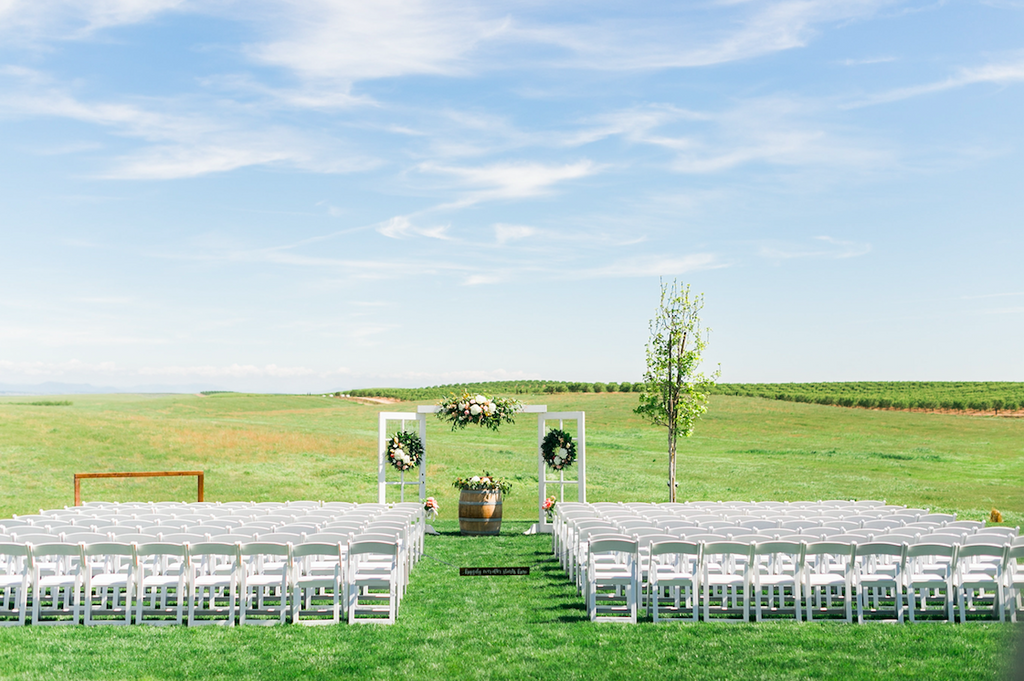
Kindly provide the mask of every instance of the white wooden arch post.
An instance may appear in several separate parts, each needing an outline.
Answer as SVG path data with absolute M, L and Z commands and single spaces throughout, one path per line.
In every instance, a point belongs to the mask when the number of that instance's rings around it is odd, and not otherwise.
M 378 476 L 378 503 L 386 503 L 386 489 L 388 485 L 400 485 L 400 500 L 404 502 L 405 486 L 410 485 L 418 485 L 419 491 L 418 499 L 423 502 L 426 498 L 425 476 L 427 447 L 426 448 L 426 414 L 410 412 L 379 412 Z M 391 434 L 388 429 L 388 421 L 400 421 L 401 425 L 399 430 L 405 431 L 407 421 L 413 421 L 418 422 L 418 434 L 424 448 L 423 458 L 418 468 L 418 479 L 409 481 L 405 477 L 405 470 L 399 473 L 400 477 L 398 481 L 388 481 L 386 476 L 389 465 L 386 459 L 387 448 L 386 443 Z
M 547 516 L 542 507 L 547 494 L 547 484 L 559 486 L 558 501 L 564 501 L 565 496 L 564 489 L 566 485 L 577 485 L 577 501 L 586 503 L 586 459 L 585 412 L 547 412 L 547 405 L 522 405 L 520 413 L 536 413 L 538 417 L 538 442 L 537 446 L 538 468 L 538 522 L 527 530 L 525 534 L 552 533 L 553 524 L 547 522 Z M 404 502 L 404 486 L 412 484 L 419 484 L 419 498 L 422 502 L 426 498 L 425 483 L 426 457 L 426 415 L 439 413 L 441 407 L 434 405 L 420 405 L 415 412 L 379 412 L 378 482 L 378 503 L 386 503 L 386 486 L 391 485 L 401 485 L 401 497 Z M 405 481 L 403 472 L 400 481 L 387 481 L 386 442 L 389 436 L 387 421 L 401 421 L 401 431 L 406 429 L 406 421 L 417 420 L 420 439 L 424 447 L 424 457 L 419 469 L 419 482 Z M 546 423 L 553 420 L 564 421 L 574 419 L 577 423 L 577 457 L 575 463 L 577 475 L 575 480 L 566 480 L 562 470 L 557 479 L 547 478 L 547 468 L 541 449 L 546 432 Z
M 528 530 L 526 534 L 549 533 L 553 532 L 553 524 L 548 522 L 547 515 L 543 509 L 543 504 L 547 497 L 547 485 L 558 486 L 558 492 L 555 496 L 558 502 L 565 501 L 565 487 L 575 485 L 577 489 L 577 502 L 586 503 L 586 455 L 585 412 L 545 412 L 538 415 L 538 522 Z M 554 471 L 550 471 L 543 457 L 542 449 L 543 441 L 547 433 L 547 421 L 560 421 L 558 426 L 561 430 L 565 420 L 575 420 L 577 424 L 576 445 L 577 454 L 574 464 L 576 471 L 576 479 L 568 481 L 565 477 L 565 470 L 558 471 L 558 478 L 548 477 Z

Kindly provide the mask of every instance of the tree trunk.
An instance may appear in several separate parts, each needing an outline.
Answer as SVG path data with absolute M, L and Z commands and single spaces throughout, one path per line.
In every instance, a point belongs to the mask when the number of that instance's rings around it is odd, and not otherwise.
M 668 443 L 669 455 L 669 500 L 672 504 L 676 502 L 676 433 L 669 427 Z

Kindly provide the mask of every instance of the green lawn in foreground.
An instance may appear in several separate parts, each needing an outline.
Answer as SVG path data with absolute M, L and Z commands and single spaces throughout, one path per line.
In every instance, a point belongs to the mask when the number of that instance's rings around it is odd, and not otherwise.
M 0 629 L 0 677 L 31 679 L 292 679 L 692 679 L 711 680 L 754 679 L 944 679 L 1000 679 L 1012 628 L 990 623 L 916 625 L 768 622 L 757 624 L 591 624 L 582 602 L 550 554 L 550 538 L 517 534 L 528 526 L 525 522 L 504 524 L 502 537 L 459 537 L 456 521 L 437 523 L 442 536 L 428 537 L 425 556 L 413 573 L 396 625 L 247 628 L 41 628 Z M 531 575 L 523 577 L 459 577 L 457 566 L 530 566 Z
M 536 417 L 521 415 L 514 427 L 451 433 L 433 419 L 428 424 L 428 492 L 442 500 L 441 537 L 429 537 L 426 556 L 414 572 L 396 626 L 233 629 L 0 628 L 0 679 L 267 678 L 827 679 L 998 679 L 1004 667 L 1011 626 L 989 623 L 907 625 L 773 622 L 754 625 L 595 625 L 586 620 L 581 600 L 550 556 L 549 538 L 518 535 L 529 523 L 507 523 L 500 538 L 464 538 L 454 535 L 456 508 L 452 477 L 485 469 L 518 479 L 519 485 L 506 500 L 506 517 L 536 519 Z M 319 397 L 222 395 L 178 396 L 72 396 L 70 406 L 15 405 L 0 399 L 0 517 L 71 504 L 73 472 L 168 469 L 205 469 L 208 500 L 341 499 L 366 502 L 376 499 L 376 433 L 378 410 L 414 410 L 411 403 L 378 407 Z M 962 517 L 983 518 L 994 505 L 1015 525 L 1024 520 L 1024 420 L 861 410 L 717 395 L 695 437 L 682 443 L 680 496 L 684 499 L 770 499 L 873 498 L 958 512 Z M 590 500 L 665 500 L 666 467 L 662 431 L 643 424 L 631 412 L 637 398 L 629 393 L 524 397 L 555 410 L 586 410 Z M 84 481 L 85 499 L 193 499 L 192 480 Z M 459 578 L 456 566 L 529 565 L 535 569 L 529 577 Z

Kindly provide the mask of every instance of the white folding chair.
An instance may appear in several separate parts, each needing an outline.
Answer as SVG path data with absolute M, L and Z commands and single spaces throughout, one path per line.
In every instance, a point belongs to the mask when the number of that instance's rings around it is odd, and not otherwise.
M 965 544 L 958 549 L 955 583 L 959 605 L 960 623 L 966 622 L 967 611 L 977 611 L 979 605 L 991 600 L 991 614 L 1000 621 L 1005 621 L 1005 607 L 1003 595 L 1003 566 L 1007 563 L 1010 549 L 1009 544 L 1002 545 L 982 544 Z
M 31 546 L 31 555 L 33 566 L 32 593 L 32 625 L 56 625 L 77 624 L 80 618 L 81 602 L 82 570 L 84 561 L 82 544 L 50 543 Z M 56 618 L 52 620 L 41 620 L 43 616 Z M 46 566 L 46 574 L 43 574 L 43 566 Z M 68 616 L 72 619 L 62 619 Z
M 654 623 L 687 619 L 695 623 L 699 620 L 700 562 L 700 545 L 696 543 L 673 540 L 652 543 L 650 547 L 650 560 L 648 572 L 649 591 Z M 692 615 L 688 618 L 675 618 L 670 615 L 681 614 L 688 608 Z
M 209 625 L 234 626 L 236 614 L 239 576 L 241 563 L 239 545 L 212 542 L 187 545 L 188 559 L 188 626 Z M 207 605 L 203 607 L 204 600 Z
M 150 542 L 137 545 L 136 550 L 138 565 L 137 574 L 135 623 L 159 626 L 183 623 L 184 605 L 187 598 L 186 592 L 188 567 L 186 548 L 184 544 L 161 542 Z
M 306 625 L 339 623 L 345 599 L 344 563 L 341 543 L 307 541 L 292 547 L 292 562 L 290 582 L 292 590 L 292 622 Z M 325 606 L 324 601 L 330 598 L 330 606 Z
M 904 574 L 908 603 L 909 622 L 914 623 L 919 614 L 925 615 L 933 614 L 934 608 L 928 609 L 928 599 L 937 600 L 940 593 L 942 606 L 939 611 L 950 622 L 954 621 L 954 611 L 955 593 L 953 585 L 954 569 L 959 546 L 955 544 L 937 543 L 928 543 L 911 544 L 907 549 L 906 567 Z M 918 596 L 920 600 L 920 610 L 917 606 Z
M 809 543 L 804 548 L 803 594 L 805 601 L 807 621 L 812 621 L 815 613 L 821 614 L 837 612 L 835 601 L 841 601 L 846 621 L 852 622 L 853 569 L 854 563 L 854 545 L 850 543 L 825 541 Z
M 588 566 L 586 572 L 586 603 L 591 621 L 636 623 L 638 610 L 640 569 L 637 540 L 627 538 L 609 538 L 597 537 L 588 542 Z
M 134 545 L 121 542 L 104 542 L 83 545 L 84 560 L 83 602 L 85 625 L 107 624 L 112 625 L 131 625 L 133 598 L 136 583 L 137 557 Z
M 870 542 L 858 545 L 855 550 L 858 623 L 863 623 L 865 607 L 870 594 L 873 606 L 872 611 L 877 612 L 881 610 L 881 600 L 891 594 L 896 618 L 902 624 L 904 615 L 902 596 L 903 579 L 902 574 L 905 565 L 907 545 L 884 542 Z
M 1017 622 L 1017 611 L 1024 609 L 1024 566 L 1020 561 L 1024 560 L 1024 543 L 1012 545 L 1007 552 L 1003 573 L 1006 581 L 1005 585 L 1004 596 L 1010 611 L 1010 618 L 1012 622 Z
M 400 551 L 398 541 L 370 540 L 363 541 L 358 536 L 350 545 L 348 550 L 345 589 L 347 594 L 348 623 L 376 623 L 391 624 L 395 621 L 401 588 Z
M 288 601 L 289 590 L 288 577 L 289 567 L 292 562 L 290 545 L 265 542 L 250 542 L 241 544 L 240 551 L 242 566 L 240 573 L 240 584 L 239 621 L 240 625 L 251 624 L 269 625 L 276 624 L 284 624 L 290 607 Z
M 11 542 L 0 542 L 0 600 L 0 626 L 24 626 L 26 621 L 30 580 L 33 571 L 31 551 L 27 545 Z
M 732 622 L 749 621 L 750 576 L 749 571 L 753 546 L 749 544 L 719 540 L 706 542 L 702 545 L 701 566 L 701 581 L 704 621 L 711 621 L 711 601 L 715 599 L 719 603 L 714 609 L 715 615 L 731 615 L 740 614 L 742 619 L 715 618 L 715 621 Z M 739 601 L 741 594 L 743 606 L 739 608 Z M 731 597 L 732 606 L 728 605 Z
M 796 621 L 800 621 L 802 604 L 801 593 L 801 581 L 804 559 L 804 545 L 798 542 L 788 541 L 767 541 L 754 544 L 751 555 L 750 573 L 752 578 L 752 591 L 755 603 L 755 619 L 759 622 L 763 619 L 762 597 L 767 596 L 768 609 L 770 612 L 781 613 L 791 611 Z M 788 588 L 793 607 L 787 605 L 786 592 Z

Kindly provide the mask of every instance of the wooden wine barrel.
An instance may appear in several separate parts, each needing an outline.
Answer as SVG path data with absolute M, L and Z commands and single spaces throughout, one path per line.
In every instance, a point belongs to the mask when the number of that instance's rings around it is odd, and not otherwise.
M 502 500 L 500 491 L 475 490 L 461 490 L 459 502 L 459 518 L 461 534 L 466 535 L 499 535 L 502 516 Z

